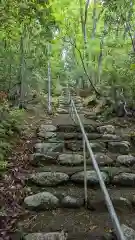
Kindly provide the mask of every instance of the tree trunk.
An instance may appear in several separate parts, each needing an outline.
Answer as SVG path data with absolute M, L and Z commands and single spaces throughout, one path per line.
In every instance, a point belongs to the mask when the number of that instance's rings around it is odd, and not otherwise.
M 96 20 L 96 0 L 94 0 L 94 4 L 93 13 L 92 19 L 93 17 L 93 24 L 92 35 L 92 39 L 96 38 L 95 37 L 96 29 L 97 18 Z
M 24 74 L 25 68 L 24 53 L 24 36 L 21 36 L 20 48 L 21 52 L 20 65 L 20 98 L 19 105 L 21 106 L 23 105 L 24 97 Z
M 107 32 L 107 26 L 105 22 L 104 24 L 104 30 L 101 38 L 100 45 L 100 52 L 98 60 L 98 82 L 100 83 L 101 72 L 101 68 L 102 60 L 103 53 L 104 39 Z
M 49 56 L 50 58 L 50 46 L 48 43 L 48 113 L 51 114 L 52 114 L 51 98 L 51 72 L 50 61 Z

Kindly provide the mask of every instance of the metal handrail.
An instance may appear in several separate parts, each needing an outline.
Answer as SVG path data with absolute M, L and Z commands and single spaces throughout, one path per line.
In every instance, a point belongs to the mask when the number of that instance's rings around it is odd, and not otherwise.
M 116 232 L 117 238 L 120 240 L 125 240 L 124 234 L 123 233 L 121 229 L 120 223 L 119 221 L 113 205 L 110 197 L 103 179 L 99 168 L 91 147 L 88 139 L 83 125 L 78 113 L 74 102 L 71 96 L 70 90 L 69 93 L 69 101 L 71 108 L 71 116 L 75 122 L 75 120 L 73 114 L 74 111 L 75 113 L 75 115 L 79 123 L 80 127 L 83 137 L 83 147 L 84 165 L 84 186 L 85 202 L 87 205 L 87 186 L 86 167 L 86 155 L 85 150 L 86 146 L 91 157 L 94 168 L 97 174 L 100 186 L 102 191 L 104 195 L 105 200 L 112 222 Z

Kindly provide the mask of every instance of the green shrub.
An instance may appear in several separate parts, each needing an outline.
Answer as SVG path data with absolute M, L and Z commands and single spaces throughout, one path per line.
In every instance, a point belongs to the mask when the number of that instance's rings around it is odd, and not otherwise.
M 58 97 L 52 97 L 52 104 L 55 110 L 58 106 L 59 104 L 58 100 Z
M 0 160 L 0 171 L 3 171 L 7 169 L 8 163 L 9 162 L 5 161 Z
M 0 139 L 4 138 L 6 135 L 6 130 L 5 129 L 0 127 Z
M 0 110 L 2 114 L 2 109 L 4 109 L 3 111 L 5 112 L 5 107 L 6 109 L 6 113 L 5 115 L 1 114 L 2 118 L 2 120 L 0 124 L 0 171 L 4 171 L 7 167 L 7 161 L 5 161 L 5 159 L 8 155 L 11 150 L 12 146 L 12 141 L 11 137 L 15 134 L 20 134 L 21 130 L 21 125 L 24 115 L 25 110 L 21 110 L 16 108 L 9 110 L 7 103 L 6 106 L 0 106 Z
M 15 108 L 10 111 L 9 116 L 10 116 L 12 120 L 18 120 L 19 121 L 20 120 L 21 121 L 24 115 L 25 111 L 26 110 L 21 109 L 21 110 L 17 108 Z
M 19 134 L 21 131 L 21 123 L 23 119 L 25 111 L 26 110 L 21 109 L 23 110 L 18 109 L 14 109 L 10 111 L 9 115 L 9 119 L 7 120 L 7 124 L 11 125 L 10 126 L 8 130 L 9 130 L 8 133 L 8 135 L 12 135 L 12 132 L 15 132 Z

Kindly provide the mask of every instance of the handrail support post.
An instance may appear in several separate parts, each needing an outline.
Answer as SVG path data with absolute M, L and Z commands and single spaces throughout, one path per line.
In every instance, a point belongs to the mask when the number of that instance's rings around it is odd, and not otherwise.
M 84 168 L 84 193 L 85 207 L 87 207 L 87 202 L 88 198 L 87 193 L 87 174 L 86 159 L 86 145 L 84 137 L 83 138 L 83 154 Z

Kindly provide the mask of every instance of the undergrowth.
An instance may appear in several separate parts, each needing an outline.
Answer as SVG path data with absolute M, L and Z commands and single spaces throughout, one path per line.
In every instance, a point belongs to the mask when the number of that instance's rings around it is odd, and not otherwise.
M 0 171 L 2 171 L 6 169 L 8 165 L 8 161 L 7 161 L 9 153 L 10 153 L 13 145 L 15 141 L 14 140 L 18 134 L 19 135 L 21 132 L 21 125 L 24 115 L 24 110 L 15 108 L 10 109 L 9 106 L 8 102 L 2 102 L 4 103 L 0 103 Z

